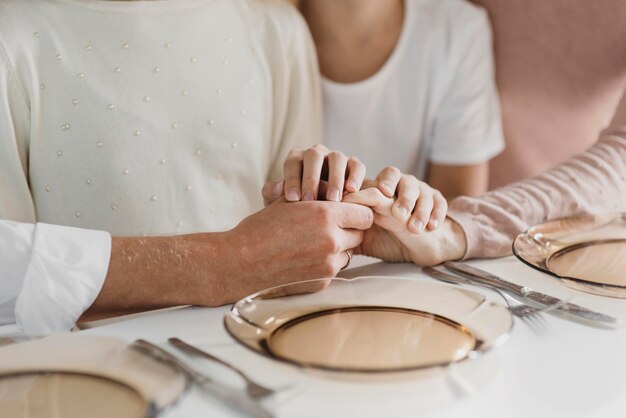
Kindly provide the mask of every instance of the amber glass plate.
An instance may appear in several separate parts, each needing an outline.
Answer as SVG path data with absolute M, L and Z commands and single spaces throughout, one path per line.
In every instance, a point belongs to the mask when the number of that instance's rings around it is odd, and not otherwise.
M 513 252 L 520 260 L 537 269 L 557 277 L 566 285 L 577 290 L 593 294 L 618 298 L 626 298 L 626 214 L 620 213 L 610 214 L 582 215 L 560 219 L 535 226 L 517 237 L 513 244 Z
M 132 349 L 127 342 L 115 338 L 77 334 L 66 334 L 3 346 L 0 350 L 0 417 L 75 418 L 91 417 L 140 418 L 156 416 L 179 400 L 188 387 L 186 377 L 169 367 Z
M 512 318 L 507 310 L 486 300 L 482 294 L 435 282 L 387 277 L 362 277 L 353 279 L 314 280 L 276 287 L 254 294 L 237 302 L 225 319 L 225 327 L 233 337 L 245 346 L 268 357 L 305 368 L 335 372 L 364 373 L 392 373 L 444 366 L 470 358 L 505 341 L 512 326 Z
M 56 372 L 31 373 L 0 375 L 0 416 L 12 417 L 65 418 L 83 418 L 87 416 L 94 418 L 106 418 L 110 417 L 123 418 L 142 418 L 155 416 L 156 410 L 142 394 L 132 387 L 112 379 L 84 374 Z

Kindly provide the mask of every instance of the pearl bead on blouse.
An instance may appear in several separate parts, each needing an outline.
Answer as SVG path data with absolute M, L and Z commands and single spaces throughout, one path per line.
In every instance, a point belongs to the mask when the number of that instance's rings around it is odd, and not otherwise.
M 124 82 L 125 78 L 125 71 L 122 69 L 125 62 L 124 57 L 129 55 L 119 55 L 117 58 L 122 65 L 112 65 L 108 70 L 116 74 L 120 74 L 119 82 Z M 78 61 L 68 54 L 68 59 L 59 52 L 52 56 L 58 61 L 66 61 L 66 65 L 71 65 Z M 99 187 L 103 184 L 92 177 L 83 177 L 85 186 Z M 196 55 L 188 56 L 188 60 L 191 64 L 208 65 L 206 60 L 202 60 Z M 81 69 L 88 69 L 92 72 L 91 77 L 96 79 L 98 72 L 92 69 L 90 61 L 87 61 Z M 159 65 L 148 66 L 147 71 L 156 75 L 162 72 Z M 148 194 L 148 201 L 154 203 L 159 199 L 157 194 L 159 190 L 155 190 L 156 193 Z M 82 107 L 89 109 L 93 104 L 87 99 L 80 99 L 86 103 L 80 108 L 76 108 L 76 112 L 80 112 Z M 130 50 L 130 42 L 123 43 L 119 43 L 115 46 L 124 50 Z M 71 126 L 70 122 L 65 122 L 61 124 L 61 131 L 71 131 Z M 117 139 L 112 131 L 111 146 L 106 147 L 110 150 L 115 148 Z M 98 138 L 95 143 L 97 149 L 104 149 L 104 140 Z M 150 103 L 152 100 L 152 95 L 146 94 L 141 97 L 144 103 Z M 74 73 L 78 79 L 82 80 L 86 78 L 85 72 L 80 71 Z M 201 148 L 197 148 L 193 151 L 196 156 L 203 156 L 205 149 Z M 179 90 L 181 96 L 186 97 L 190 95 L 190 91 L 186 88 Z M 184 192 L 191 192 L 193 188 L 192 184 L 184 184 L 183 188 Z M 216 87 L 214 92 L 221 97 L 224 93 L 223 87 Z M 159 166 L 165 166 L 168 162 L 166 158 L 161 158 L 157 160 Z M 117 211 L 119 207 L 117 203 L 109 203 L 110 211 Z M 231 64 L 230 57 L 222 58 L 221 63 L 226 66 Z M 170 128 L 174 130 L 179 129 L 179 121 L 170 123 Z M 238 113 L 242 117 L 247 115 L 247 109 L 233 110 Z M 217 122 L 212 118 L 205 119 L 208 126 L 213 126 Z M 116 104 L 112 103 L 105 104 L 106 109 L 111 110 L 116 109 Z M 132 136 L 139 137 L 143 134 L 141 129 L 135 129 Z M 129 176 L 131 169 L 125 168 L 120 171 L 123 176 Z M 173 49 L 172 42 L 165 42 L 162 46 L 166 49 Z M 94 49 L 91 44 L 84 44 L 83 49 L 88 52 Z M 80 102 L 78 98 L 73 98 L 70 103 L 74 106 L 78 106 Z M 231 149 L 237 149 L 240 145 L 236 142 L 230 142 Z M 157 131 L 154 136 L 149 135 L 147 139 L 150 140 L 161 137 Z M 222 180 L 223 178 L 222 173 L 214 173 L 215 179 Z M 81 211 L 74 211 L 74 217 L 78 219 L 82 216 Z M 44 91 L 48 87 L 43 82 L 39 84 L 40 90 Z M 45 192 L 50 193 L 52 188 L 49 184 L 44 187 Z M 63 152 L 60 148 L 55 154 L 59 157 L 63 157 Z M 183 220 L 176 221 L 176 226 L 180 228 L 183 224 Z M 225 39 L 229 44 L 234 42 L 233 37 L 229 37 Z M 39 32 L 34 32 L 33 36 L 38 39 L 41 36 Z M 97 54 L 89 55 L 90 60 L 100 56 Z M 246 77 L 242 81 L 252 82 L 252 78 Z M 98 49 L 105 50 L 105 46 L 98 44 Z M 213 214 L 213 209 L 209 208 L 208 212 Z M 68 138 L 72 138 L 71 133 L 68 132 Z M 106 155 L 104 150 L 100 155 Z M 110 96 L 111 100 L 115 96 Z M 173 50 L 172 53 L 177 52 Z

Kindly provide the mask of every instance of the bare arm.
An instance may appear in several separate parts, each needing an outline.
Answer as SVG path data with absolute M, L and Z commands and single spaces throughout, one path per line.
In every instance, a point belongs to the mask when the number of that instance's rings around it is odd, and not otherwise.
M 287 204 L 282 199 L 245 219 L 235 229 L 221 233 L 205 233 L 167 237 L 131 238 L 114 238 L 109 269 L 103 286 L 96 300 L 83 316 L 81 320 L 92 320 L 137 311 L 170 306 L 191 304 L 206 306 L 215 306 L 233 302 L 246 295 L 262 289 L 295 281 L 334 276 L 348 261 L 346 251 L 360 245 L 364 231 L 372 225 L 373 215 L 370 209 L 361 205 L 332 202 L 300 202 Z
M 482 163 L 467 165 L 452 165 L 436 164 L 432 163 L 429 168 L 428 177 L 428 182 L 430 186 L 438 190 L 449 200 L 459 196 L 478 196 L 488 191 L 489 162 Z

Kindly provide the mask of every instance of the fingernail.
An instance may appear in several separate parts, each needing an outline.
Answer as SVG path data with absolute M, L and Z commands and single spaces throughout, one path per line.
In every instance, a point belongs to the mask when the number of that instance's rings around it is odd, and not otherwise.
M 424 226 L 425 226 L 423 222 L 422 221 L 418 221 L 414 220 L 413 222 L 412 220 L 413 225 L 416 230 L 420 232 L 424 230 Z
M 340 201 L 341 199 L 341 195 L 339 190 L 337 187 L 333 187 L 329 189 L 327 195 L 328 200 L 335 201 Z
M 283 182 L 281 181 L 282 182 L 278 182 L 274 187 L 272 192 L 274 197 L 279 197 L 282 192 L 283 186 Z
M 358 189 L 357 183 L 354 181 L 349 181 L 347 184 L 346 189 L 350 190 L 351 191 L 357 191 Z
M 314 199 L 314 194 L 312 192 L 308 191 L 304 193 L 302 201 L 313 201 Z
M 300 195 L 297 189 L 291 189 L 286 196 L 286 199 L 289 201 L 298 201 L 300 197 Z
M 435 220 L 431 222 L 432 228 L 433 230 L 438 228 L 439 224 L 439 221 L 437 220 Z
M 403 205 L 398 205 L 397 208 L 398 210 L 401 214 L 403 218 L 406 218 L 409 214 L 409 212 L 408 207 L 407 207 Z

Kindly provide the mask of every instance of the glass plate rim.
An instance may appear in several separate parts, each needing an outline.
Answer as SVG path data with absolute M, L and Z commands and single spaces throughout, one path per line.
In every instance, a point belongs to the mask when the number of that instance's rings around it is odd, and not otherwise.
M 420 278 L 373 275 L 367 275 L 350 278 L 339 277 L 316 279 L 311 279 L 275 286 L 255 292 L 238 300 L 223 317 L 222 324 L 228 335 L 235 340 L 237 344 L 252 352 L 265 358 L 284 364 L 290 365 L 302 370 L 320 371 L 340 375 L 355 375 L 382 376 L 420 372 L 422 371 L 442 369 L 474 360 L 500 347 L 508 341 L 513 330 L 515 323 L 511 314 L 504 306 L 488 299 L 482 294 L 469 289 Z M 295 361 L 271 355 L 267 350 L 258 350 L 243 341 L 231 331 L 227 324 L 227 320 L 236 309 L 239 302 L 256 297 L 260 294 L 279 288 L 306 283 L 325 281 L 337 281 L 352 282 L 362 279 L 373 279 L 371 278 L 400 280 L 411 282 L 427 283 L 463 293 L 481 296 L 482 300 L 472 312 L 474 313 L 484 306 L 495 307 L 508 318 L 508 326 L 501 334 L 487 344 L 480 344 L 469 350 L 467 355 L 460 359 L 451 361 L 409 368 L 399 368 L 387 370 L 378 370 L 356 371 L 352 369 L 341 370 L 334 368 L 315 367 Z M 425 312 L 453 322 L 457 322 L 449 318 L 432 312 Z M 463 323 L 458 322 L 461 326 L 467 328 Z M 473 338 L 478 339 L 472 334 Z
M 530 226 L 523 232 L 516 236 L 511 245 L 513 255 L 524 264 L 536 270 L 549 275 L 564 283 L 568 287 L 572 289 L 599 296 L 612 297 L 622 299 L 626 298 L 626 295 L 622 296 L 603 293 L 598 293 L 602 290 L 621 292 L 626 292 L 626 285 L 622 286 L 618 285 L 589 281 L 584 279 L 559 275 L 552 271 L 545 265 L 545 261 L 541 264 L 537 264 L 527 259 L 520 254 L 518 242 L 527 237 L 534 241 L 531 232 L 539 227 L 557 222 L 580 217 L 607 216 L 614 215 L 613 221 L 619 218 L 626 220 L 626 212 L 608 212 L 610 213 L 588 214 L 579 214 L 550 220 Z M 581 245 L 596 243 L 605 243 L 611 241 L 626 241 L 626 238 L 622 239 L 608 239 L 604 240 L 600 239 L 575 243 L 560 249 L 551 254 L 548 259 L 558 253 L 568 250 L 572 250 Z M 593 289 L 599 290 L 593 293 Z

